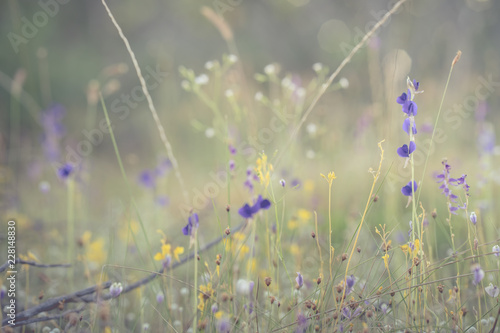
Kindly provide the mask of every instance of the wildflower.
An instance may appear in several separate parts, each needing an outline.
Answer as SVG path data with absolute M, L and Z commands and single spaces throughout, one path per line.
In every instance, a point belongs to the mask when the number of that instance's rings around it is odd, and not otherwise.
M 204 85 L 208 83 L 209 79 L 209 77 L 205 74 L 201 74 L 201 75 L 195 78 L 194 82 L 198 85 Z
M 229 144 L 228 147 L 229 151 L 231 155 L 235 155 L 237 153 L 237 149 L 231 144 Z
M 270 75 L 272 75 L 276 73 L 276 66 L 273 64 L 268 64 L 268 65 L 264 67 L 264 70 L 265 74 Z
M 232 54 L 231 54 L 229 55 L 228 56 L 228 61 L 232 64 L 236 63 L 238 61 L 238 57 L 236 55 Z
M 320 72 L 323 68 L 323 64 L 318 62 L 318 63 L 313 64 L 313 66 L 312 67 L 315 72 Z
M 211 307 L 211 312 L 214 314 L 218 312 L 218 306 L 215 302 Z
M 413 192 L 412 189 L 412 183 L 410 180 L 406 186 L 402 187 L 401 191 L 403 195 L 408 196 L 412 196 L 413 194 L 411 193 L 416 192 L 416 191 L 418 187 L 417 183 L 414 180 L 413 183 Z
M 295 280 L 296 280 L 297 284 L 297 289 L 300 289 L 303 285 L 303 277 L 300 272 L 297 272 L 297 276 Z
M 188 219 L 188 222 L 186 226 L 182 229 L 183 234 L 187 236 L 189 236 L 193 234 L 193 231 L 194 229 L 199 227 L 199 218 L 197 213 L 193 213 Z
M 109 293 L 111 297 L 115 298 L 119 296 L 123 290 L 122 284 L 120 283 L 115 282 L 110 286 L 109 291 Z
M 346 287 L 347 285 L 346 295 L 350 294 L 352 290 L 355 283 L 356 283 L 356 279 L 353 275 L 346 277 Z
M 416 103 L 412 101 L 412 98 L 410 90 L 408 88 L 408 95 L 407 93 L 403 93 L 402 95 L 397 98 L 397 103 L 401 105 L 402 105 L 402 111 L 408 115 L 409 116 L 416 116 L 418 107 L 417 107 Z
M 268 210 L 271 205 L 270 201 L 267 199 L 263 199 L 261 195 L 259 195 L 253 206 L 246 204 L 239 209 L 238 212 L 243 218 L 248 219 L 252 218 L 254 214 L 256 214 L 259 210 L 263 209 Z
M 74 167 L 71 164 L 67 163 L 63 165 L 58 169 L 58 176 L 63 180 L 67 179 L 73 172 L 74 171 Z
M 477 222 L 477 217 L 475 212 L 472 212 L 470 215 L 470 220 L 475 226 Z
M 3 284 L 0 289 L 0 300 L 2 300 L 5 296 L 6 294 L 7 296 L 7 289 Z
M 496 298 L 500 293 L 500 288 L 499 290 L 498 286 L 494 285 L 491 283 L 490 282 L 489 286 L 485 287 L 485 290 L 487 294 L 491 297 Z
M 405 144 L 397 149 L 397 152 L 399 156 L 404 158 L 408 158 L 413 151 L 415 151 L 416 147 L 415 143 L 412 141 L 411 140 L 409 146 Z
M 163 303 L 164 299 L 164 294 L 162 292 L 158 292 L 156 296 L 156 300 L 158 304 L 159 304 Z
M 494 245 L 492 248 L 492 252 L 493 252 L 495 256 L 500 257 L 500 246 L 498 245 Z
M 221 311 L 219 311 L 215 313 L 215 317 L 217 321 L 216 324 L 217 332 L 224 333 L 229 333 L 231 330 L 231 324 L 228 317 Z
M 199 290 L 201 291 L 198 295 L 199 302 L 198 307 L 199 310 L 203 312 L 205 308 L 206 301 L 212 296 L 213 292 L 212 286 L 210 282 L 205 285 L 200 285 Z
M 349 87 L 349 80 L 347 78 L 343 77 L 339 80 L 339 84 L 341 88 L 346 89 Z
M 298 324 L 296 332 L 305 332 L 307 329 L 308 325 L 307 320 L 308 320 L 306 316 L 301 312 L 299 312 L 297 316 L 297 324 Z
M 412 125 L 412 132 L 414 135 L 417 134 L 417 130 L 416 126 L 415 121 L 411 121 L 411 120 L 409 117 L 405 119 L 403 123 L 403 129 L 409 136 L 410 125 Z
M 139 176 L 139 183 L 145 187 L 148 188 L 154 188 L 155 186 L 155 176 L 153 172 L 149 170 L 144 170 Z
M 250 296 L 253 291 L 254 283 L 255 282 L 247 280 L 241 279 L 240 279 L 237 281 L 236 288 L 237 293 L 242 294 L 240 295 Z
M 229 169 L 232 171 L 234 171 L 235 167 L 235 161 L 233 160 L 229 160 Z
M 285 187 L 286 183 L 284 179 L 281 179 L 279 182 L 282 187 Z
M 477 264 L 472 267 L 473 277 L 474 278 L 473 283 L 475 285 L 479 284 L 484 277 L 485 276 L 485 272 L 482 269 L 479 264 Z

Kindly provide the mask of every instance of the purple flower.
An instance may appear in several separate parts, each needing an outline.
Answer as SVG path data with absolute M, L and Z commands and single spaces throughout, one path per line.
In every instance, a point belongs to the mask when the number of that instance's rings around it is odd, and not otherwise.
M 305 332 L 308 326 L 307 321 L 307 317 L 303 314 L 300 312 L 297 317 L 297 328 L 296 332 L 299 333 Z
M 61 179 L 65 180 L 66 179 L 73 173 L 74 169 L 74 168 L 71 164 L 67 163 L 58 168 L 58 175 Z
M 417 82 L 414 78 L 413 83 L 413 85 L 415 89 L 415 91 L 418 91 L 419 87 L 419 82 Z
M 412 183 L 410 180 L 406 186 L 402 187 L 401 191 L 403 195 L 408 196 L 412 196 Z M 416 191 L 418 187 L 417 183 L 414 180 L 413 183 L 413 192 L 417 192 Z
M 187 236 L 191 236 L 194 228 L 198 228 L 199 226 L 199 218 L 197 213 L 193 213 L 188 219 L 188 223 L 187 224 L 182 230 L 183 234 Z
M 286 183 L 284 179 L 281 179 L 279 182 L 282 187 L 285 187 Z
M 211 307 L 211 312 L 215 314 L 218 310 L 218 306 L 215 302 Z
M 412 123 L 412 131 L 414 135 L 417 134 L 417 130 L 415 121 L 411 121 L 410 119 L 412 119 L 409 117 L 405 119 L 403 123 L 403 129 L 409 136 L 410 123 Z
M 172 165 L 171 161 L 167 158 L 165 158 L 161 160 L 155 170 L 155 175 L 158 177 L 160 177 L 164 175 L 171 169 L 172 169 Z
M 158 304 L 159 304 L 163 303 L 164 299 L 164 294 L 161 292 L 159 292 L 156 296 L 156 300 Z
M 235 167 L 235 161 L 233 160 L 229 160 L 229 169 L 232 171 L 234 171 Z
M 267 199 L 263 199 L 261 195 L 259 195 L 253 206 L 246 204 L 238 210 L 238 212 L 243 218 L 247 219 L 252 218 L 254 214 L 256 214 L 259 210 L 264 209 L 268 210 L 271 205 L 270 201 Z
M 109 291 L 111 297 L 115 298 L 119 296 L 123 290 L 122 284 L 121 283 L 117 283 L 115 282 L 110 286 Z
M 144 170 L 139 176 L 139 183 L 145 187 L 148 188 L 154 188 L 155 186 L 155 176 L 153 172 L 149 170 Z
M 235 155 L 237 153 L 237 149 L 231 144 L 229 144 L 228 148 L 231 155 Z
M 231 330 L 231 324 L 228 317 L 226 316 L 224 316 L 217 320 L 217 325 L 216 323 L 217 328 L 217 332 L 224 333 L 229 333 Z
M 470 215 L 470 220 L 475 226 L 477 222 L 477 216 L 475 212 L 472 212 Z
M 297 282 L 298 289 L 300 289 L 303 285 L 303 277 L 300 272 L 297 272 L 296 282 Z
M 412 141 L 411 140 L 409 146 L 405 144 L 397 149 L 397 152 L 399 156 L 404 158 L 408 158 L 413 151 L 415 151 L 416 147 L 416 144 Z
M 408 115 L 409 116 L 416 116 L 418 107 L 417 107 L 416 103 L 411 100 L 411 93 L 409 89 L 408 90 L 408 95 L 407 93 L 403 93 L 402 95 L 397 98 L 397 103 L 401 105 L 402 105 L 402 111 Z
M 356 281 L 356 280 L 354 276 L 355 275 L 351 275 L 346 278 L 346 287 L 347 285 L 346 295 L 350 294 L 354 285 L 355 285 Z
M 485 272 L 482 269 L 479 264 L 476 264 L 472 269 L 474 280 L 473 279 L 473 284 L 475 285 L 479 284 L 484 277 L 485 276 Z

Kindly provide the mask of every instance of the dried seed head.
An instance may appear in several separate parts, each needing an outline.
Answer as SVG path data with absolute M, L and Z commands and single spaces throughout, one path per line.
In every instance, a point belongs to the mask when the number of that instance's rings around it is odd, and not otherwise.
M 272 278 L 270 277 L 265 277 L 265 281 L 264 279 L 266 286 L 267 286 L 269 287 L 272 281 Z
M 357 247 L 357 252 L 360 253 L 361 252 L 361 248 L 359 247 Z
M 318 285 L 320 284 L 322 280 L 321 277 L 318 277 L 316 281 Z
M 465 307 L 464 306 L 461 310 L 463 318 L 464 317 L 465 317 L 467 313 L 467 308 Z
M 228 294 L 224 292 L 224 293 L 221 294 L 221 299 L 224 303 L 225 302 L 229 299 L 229 295 Z
M 343 254 L 342 255 L 342 261 L 345 261 L 348 257 L 349 256 L 345 253 Z
M 311 232 L 311 237 L 314 239 L 316 236 L 315 232 Z
M 431 212 L 431 216 L 435 219 L 437 217 L 437 213 L 435 209 Z
M 230 235 L 231 231 L 230 233 L 230 230 L 228 226 L 225 230 L 225 234 L 228 235 Z
M 444 286 L 445 285 L 439 284 L 437 288 L 440 293 L 443 293 L 444 287 Z
M 377 195 L 374 195 L 373 198 L 373 202 L 377 202 L 379 198 Z
M 226 211 L 229 212 L 230 210 L 230 205 L 227 205 L 226 207 Z

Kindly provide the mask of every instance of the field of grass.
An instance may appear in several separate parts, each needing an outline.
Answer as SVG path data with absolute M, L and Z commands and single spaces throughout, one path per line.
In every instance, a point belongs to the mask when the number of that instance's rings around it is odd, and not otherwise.
M 11 0 L 0 3 L 0 112 L 0 272 L 1 332 L 497 332 L 500 326 L 500 232 L 498 199 L 500 192 L 500 150 L 494 133 L 499 126 L 500 89 L 500 4 L 493 0 L 363 1 L 278 0 L 273 2 L 244 0 L 186 1 L 88 1 L 41 0 L 31 3 Z

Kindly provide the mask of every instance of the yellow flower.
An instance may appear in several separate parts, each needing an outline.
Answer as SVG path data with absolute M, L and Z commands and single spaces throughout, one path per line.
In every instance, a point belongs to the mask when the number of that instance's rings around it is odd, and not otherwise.
M 184 253 L 184 247 L 176 247 L 174 250 L 174 258 L 178 261 L 180 261 L 179 256 L 180 255 Z
M 90 243 L 87 249 L 86 253 L 86 257 L 88 261 L 98 263 L 96 264 L 101 265 L 104 263 L 106 255 L 104 249 L 104 245 L 105 243 L 103 238 L 98 238 L 98 239 Z
M 221 319 L 224 314 L 224 313 L 223 311 L 219 311 L 217 312 L 216 312 L 214 316 L 215 316 L 215 318 L 219 320 L 220 319 Z
M 206 285 L 200 285 L 199 290 L 201 291 L 198 295 L 199 302 L 198 307 L 198 308 L 202 313 L 204 310 L 206 301 L 212 296 L 213 292 L 212 286 L 210 282 Z
M 267 160 L 267 156 L 264 152 L 260 155 L 262 156 L 257 159 L 256 164 L 255 172 L 259 178 L 261 185 L 264 185 L 264 188 L 267 188 L 269 184 L 270 180 L 270 171 L 273 171 L 273 167 L 272 164 L 268 164 Z
M 321 176 L 322 177 L 328 182 L 331 187 L 332 184 L 334 179 L 336 179 L 336 176 L 334 172 L 332 171 L 328 173 L 328 176 L 323 175 L 325 174 L 320 174 Z
M 388 262 L 389 256 L 387 252 L 386 253 L 382 258 L 384 260 L 384 264 L 387 270 L 389 269 L 388 266 Z
M 312 213 L 309 211 L 305 209 L 300 209 L 297 213 L 298 216 L 301 220 L 306 221 L 310 220 L 312 216 Z
M 170 244 L 166 244 L 164 240 L 162 238 L 162 243 L 161 252 L 158 252 L 154 257 L 155 260 L 160 261 L 165 259 L 166 257 L 171 255 L 171 246 Z
M 290 253 L 294 255 L 300 255 L 300 248 L 297 244 L 293 244 L 291 245 L 290 246 Z
M 81 237 L 81 241 L 84 246 L 88 244 L 90 241 L 92 234 L 90 231 L 85 231 Z

